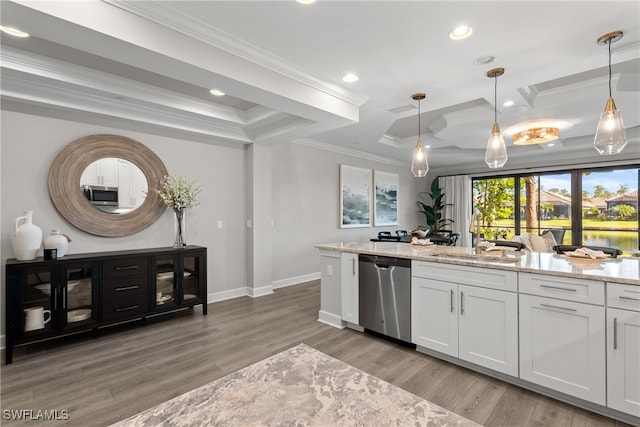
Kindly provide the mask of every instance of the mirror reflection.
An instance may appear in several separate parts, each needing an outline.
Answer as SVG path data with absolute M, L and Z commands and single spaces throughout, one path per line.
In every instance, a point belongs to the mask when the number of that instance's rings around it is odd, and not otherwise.
M 141 170 L 134 164 L 124 159 L 118 158 L 101 158 L 90 164 L 82 173 L 80 183 L 82 193 L 92 206 L 102 211 L 113 214 L 123 214 L 132 211 L 141 206 L 145 199 L 148 191 L 147 179 Z

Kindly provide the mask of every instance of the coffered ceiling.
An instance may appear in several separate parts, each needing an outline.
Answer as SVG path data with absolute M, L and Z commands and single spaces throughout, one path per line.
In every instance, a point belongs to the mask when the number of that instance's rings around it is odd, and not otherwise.
M 211 143 L 270 144 L 292 141 L 408 164 L 418 133 L 417 106 L 410 95 L 426 91 L 427 97 L 421 104 L 422 140 L 428 145 L 431 168 L 460 172 L 489 171 L 482 158 L 493 120 L 494 81 L 485 76 L 489 68 L 504 67 L 507 72 L 497 80 L 498 122 L 507 136 L 509 158 L 506 169 L 571 163 L 639 160 L 640 152 L 640 1 L 496 1 L 320 1 L 306 6 L 293 1 L 125 1 L 115 0 L 72 2 L 68 1 L 1 1 L 1 24 L 28 31 L 32 37 L 19 39 L 2 34 L 1 83 L 3 108 L 65 118 L 75 118 Z M 629 142 L 622 154 L 602 157 L 592 147 L 594 131 L 608 96 L 608 49 L 595 43 L 599 36 L 615 30 L 624 31 L 624 38 L 612 45 L 613 97 L 625 120 Z M 512 146 L 510 135 L 538 120 L 560 127 L 560 138 L 554 145 Z M 448 38 L 449 31 L 461 23 L 473 26 L 473 36 L 457 42 Z M 347 71 L 358 74 L 359 81 L 347 84 L 340 79 Z M 214 87 L 227 93 L 219 98 L 208 93 Z M 492 63 L 474 64 L 482 57 L 496 57 Z

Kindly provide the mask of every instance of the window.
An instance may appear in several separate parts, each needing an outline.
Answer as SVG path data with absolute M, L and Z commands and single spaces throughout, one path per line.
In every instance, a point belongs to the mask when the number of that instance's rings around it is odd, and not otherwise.
M 506 238 L 525 233 L 540 234 L 546 230 L 552 230 L 559 243 L 579 245 L 612 246 L 622 249 L 626 255 L 639 248 L 640 240 L 638 206 L 638 190 L 640 178 L 640 168 L 630 167 L 579 169 L 531 174 L 518 174 L 494 177 L 473 178 L 473 207 L 481 212 L 481 232 L 486 239 Z

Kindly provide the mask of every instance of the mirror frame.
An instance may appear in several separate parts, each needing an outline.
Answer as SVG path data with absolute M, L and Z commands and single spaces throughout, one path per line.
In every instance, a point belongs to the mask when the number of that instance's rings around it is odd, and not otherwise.
M 166 206 L 154 189 L 168 173 L 161 159 L 146 146 L 128 137 L 108 134 L 96 134 L 80 138 L 67 145 L 55 158 L 49 170 L 48 185 L 50 199 L 57 211 L 72 225 L 91 234 L 107 237 L 121 237 L 136 233 L 148 227 L 158 220 L 165 210 Z M 109 157 L 124 159 L 136 165 L 143 173 L 147 181 L 149 191 L 143 203 L 133 211 L 122 214 L 109 214 L 93 207 L 81 191 L 81 175 L 90 164 L 100 159 Z

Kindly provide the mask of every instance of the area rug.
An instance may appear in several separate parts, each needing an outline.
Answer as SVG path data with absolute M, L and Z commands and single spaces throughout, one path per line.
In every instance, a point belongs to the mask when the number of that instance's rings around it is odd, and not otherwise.
M 321 427 L 358 426 L 479 426 L 471 421 L 318 351 L 304 344 L 300 344 L 290 349 L 263 360 L 115 424 L 112 426 L 174 426 L 178 427 L 197 426 L 315 426 Z

